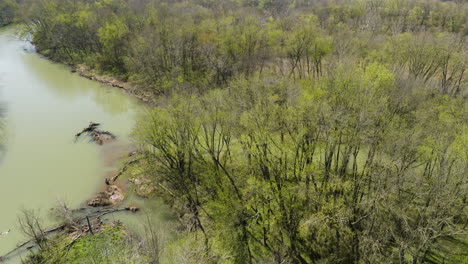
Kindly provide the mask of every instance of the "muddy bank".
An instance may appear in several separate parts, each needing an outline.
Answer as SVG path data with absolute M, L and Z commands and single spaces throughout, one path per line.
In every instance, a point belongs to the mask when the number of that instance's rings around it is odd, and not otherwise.
M 153 107 L 156 103 L 155 101 L 155 97 L 152 93 L 141 91 L 145 89 L 143 89 L 133 86 L 129 83 L 124 81 L 119 80 L 113 76 L 103 75 L 97 73 L 92 69 L 88 66 L 81 64 L 75 65 L 68 63 L 55 60 L 40 50 L 34 49 L 38 54 L 47 59 L 57 63 L 67 65 L 71 67 L 71 73 L 77 73 L 81 76 L 88 79 L 104 84 L 124 90 L 125 92 L 147 104 Z M 35 46 L 34 42 L 29 42 L 34 46 Z
M 142 92 L 141 89 L 132 86 L 127 82 L 122 81 L 110 76 L 104 76 L 98 74 L 88 67 L 84 65 L 79 65 L 77 66 L 72 66 L 71 72 L 77 73 L 81 76 L 91 80 L 122 89 L 133 96 L 142 101 L 150 105 L 154 105 L 154 96 L 148 93 Z
M 106 191 L 100 192 L 93 198 L 87 202 L 88 207 L 89 206 L 96 207 L 101 207 L 115 205 L 123 201 L 125 197 L 124 196 L 123 192 L 120 188 L 115 185 L 111 185 L 107 186 Z

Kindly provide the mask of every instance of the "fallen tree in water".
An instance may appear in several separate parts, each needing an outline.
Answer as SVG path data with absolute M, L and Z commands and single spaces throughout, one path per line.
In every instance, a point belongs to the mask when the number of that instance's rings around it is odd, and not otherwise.
M 85 128 L 80 132 L 75 135 L 75 142 L 83 135 L 85 135 L 89 137 L 91 141 L 99 145 L 103 145 L 105 143 L 112 141 L 116 139 L 116 136 L 112 133 L 108 131 L 99 130 L 98 127 L 102 124 L 91 122 L 90 122 L 89 126 Z
M 72 238 L 71 243 L 67 245 L 67 247 L 71 246 L 77 239 L 87 234 L 94 234 L 100 232 L 103 228 L 103 223 L 101 217 L 106 216 L 104 215 L 125 211 L 134 213 L 140 210 L 138 207 L 133 207 L 129 206 L 124 208 L 103 208 L 99 209 L 87 208 L 82 208 L 74 210 L 65 209 L 73 216 L 73 221 L 68 221 L 53 228 L 44 231 L 42 228 L 36 228 L 35 231 L 39 231 L 30 239 L 20 244 L 14 249 L 2 256 L 0 256 L 0 263 L 1 263 L 25 251 L 37 248 L 42 248 L 40 243 L 46 243 L 49 237 L 60 232 L 64 232 Z M 30 215 L 29 222 L 37 222 L 38 219 L 37 215 Z
M 116 175 L 109 180 L 110 179 L 106 179 L 106 184 L 110 186 L 110 182 L 116 182 L 119 177 L 124 173 L 125 173 L 130 166 L 137 163 L 141 160 L 142 160 L 141 156 L 138 156 L 138 152 L 136 151 L 134 151 L 129 154 L 129 157 L 135 156 L 137 157 L 127 162 L 119 171 Z

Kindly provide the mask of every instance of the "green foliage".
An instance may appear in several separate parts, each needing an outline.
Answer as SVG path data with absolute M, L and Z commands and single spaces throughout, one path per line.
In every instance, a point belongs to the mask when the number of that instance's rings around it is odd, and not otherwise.
M 337 61 L 356 56 L 371 62 L 377 56 L 382 62 L 397 64 L 415 76 L 426 80 L 439 79 L 444 93 L 461 93 L 466 83 L 465 71 L 466 54 L 463 50 L 467 20 L 463 13 L 468 8 L 466 4 L 413 1 L 350 1 L 345 4 L 313 4 L 308 1 L 223 1 L 219 3 L 202 0 L 194 0 L 189 2 L 112 0 L 112 1 L 30 0 L 24 2 L 25 18 L 39 51 L 56 60 L 72 64 L 84 63 L 103 71 L 108 72 L 156 94 L 169 94 L 175 91 L 204 92 L 214 87 L 227 86 L 230 81 L 241 76 L 248 78 L 258 74 L 274 74 L 302 79 L 319 78 Z M 448 32 L 442 38 L 437 32 Z
M 140 123 L 135 133 L 144 156 L 141 169 L 152 178 L 157 193 L 178 212 L 185 232 L 162 252 L 162 260 L 186 263 L 420 263 L 431 261 L 459 261 L 459 256 L 451 255 L 444 243 L 466 239 L 467 149 L 467 15 L 468 4 L 449 1 L 360 0 L 352 1 L 268 1 L 242 0 L 220 1 L 198 0 L 189 1 L 59 0 L 34 2 L 27 10 L 27 22 L 39 50 L 57 60 L 69 63 L 84 63 L 101 70 L 111 72 L 154 94 L 167 96 Z M 456 243 L 462 249 L 467 249 L 464 243 Z
M 0 27 L 3 26 L 13 23 L 16 19 L 18 15 L 19 7 L 19 6 L 16 0 L 2 0 L 0 3 Z
M 103 60 L 101 68 L 111 67 L 111 69 L 117 71 L 117 73 L 120 71 L 124 71 L 124 62 L 122 56 L 123 52 L 121 47 L 124 47 L 123 42 L 129 33 L 128 27 L 118 18 L 114 18 L 113 20 L 106 22 L 103 26 L 98 29 L 97 34 L 99 41 L 102 45 L 102 53 Z
M 207 249 L 203 238 L 203 234 L 194 232 L 185 234 L 165 247 L 164 252 L 160 260 L 160 263 L 165 264 L 177 263 L 192 264 L 206 264 L 217 263 L 215 258 L 207 253 Z
M 462 179 L 467 167 L 466 159 L 457 155 L 466 122 L 466 104 L 460 100 L 441 95 L 429 97 L 411 113 L 397 113 L 392 108 L 391 99 L 396 83 L 394 74 L 377 62 L 364 67 L 344 65 L 316 83 L 305 83 L 303 89 L 274 78 L 242 80 L 233 82 L 227 90 L 216 90 L 199 97 L 173 97 L 165 108 L 155 108 L 150 120 L 143 122 L 139 136 L 148 157 L 148 171 L 162 187 L 159 194 L 174 203 L 174 208 L 192 217 L 188 222 L 204 236 L 208 243 L 222 248 L 221 252 L 232 256 L 228 261 L 219 255 L 219 263 L 246 263 L 269 259 L 279 263 L 283 261 L 302 262 L 346 263 L 363 261 L 382 263 L 389 259 L 404 261 L 409 258 L 417 263 L 423 261 L 431 250 L 435 250 L 439 238 L 460 234 L 465 218 L 463 198 L 452 194 L 465 192 L 467 187 Z
M 94 235 L 87 235 L 79 238 L 74 242 L 71 237 L 65 235 L 61 235 L 53 238 L 53 240 L 48 242 L 47 248 L 43 249 L 32 255 L 27 259 L 25 263 L 39 263 L 43 264 L 52 263 L 68 263 L 73 264 L 84 263 L 88 263 L 111 264 L 109 263 L 136 264 L 149 263 L 149 261 L 137 253 L 137 250 L 127 243 L 124 229 L 119 226 L 105 228 L 102 232 Z

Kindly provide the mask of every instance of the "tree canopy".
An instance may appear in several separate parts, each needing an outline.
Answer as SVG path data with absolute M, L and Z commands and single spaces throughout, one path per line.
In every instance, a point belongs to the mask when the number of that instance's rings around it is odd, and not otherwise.
M 468 4 L 461 1 L 354 0 L 350 1 L 208 0 L 178 1 L 146 0 L 34 0 L 23 9 L 25 23 L 32 34 L 38 50 L 52 59 L 71 64 L 84 64 L 104 73 L 109 73 L 163 99 L 140 123 L 134 132 L 142 153 L 141 173 L 150 176 L 154 189 L 180 216 L 184 233 L 165 252 L 194 252 L 192 263 L 466 263 L 468 211 L 468 141 L 467 66 Z

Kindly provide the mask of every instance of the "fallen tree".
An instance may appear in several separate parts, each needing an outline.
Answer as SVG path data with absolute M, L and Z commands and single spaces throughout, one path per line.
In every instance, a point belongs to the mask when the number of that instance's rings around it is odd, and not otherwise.
M 103 145 L 105 143 L 112 141 L 116 139 L 116 136 L 112 133 L 108 131 L 104 131 L 97 128 L 102 124 L 91 122 L 90 122 L 89 126 L 85 128 L 80 132 L 75 135 L 75 142 L 83 135 L 85 135 L 89 137 L 91 141 L 99 145 Z
M 138 207 L 128 207 L 120 208 L 109 208 L 111 207 L 97 209 L 91 208 L 82 208 L 70 211 L 74 216 L 72 223 L 68 222 L 59 225 L 50 229 L 46 230 L 40 232 L 39 236 L 45 240 L 50 236 L 62 232 L 72 235 L 72 242 L 75 242 L 79 238 L 86 234 L 95 232 L 100 230 L 103 223 L 100 218 L 108 214 L 120 212 L 130 212 L 134 213 L 140 210 Z M 0 256 L 0 263 L 1 263 L 27 250 L 30 250 L 38 247 L 37 238 L 32 238 L 20 244 L 13 249 L 2 256 Z
M 112 182 L 116 182 L 121 175 L 126 172 L 129 167 L 134 164 L 138 163 L 138 162 L 143 159 L 141 157 L 137 157 L 137 158 L 131 160 L 124 164 L 124 165 L 115 176 L 111 178 L 111 180 Z M 107 178 L 106 180 L 106 184 L 110 185 L 110 182 Z M 129 155 L 131 156 L 136 155 L 132 153 Z

